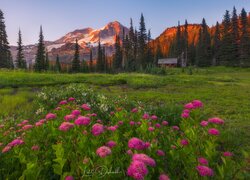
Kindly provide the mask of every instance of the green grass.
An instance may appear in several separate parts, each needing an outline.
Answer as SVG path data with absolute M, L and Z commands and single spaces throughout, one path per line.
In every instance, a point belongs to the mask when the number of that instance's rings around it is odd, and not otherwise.
M 129 99 L 142 101 L 148 103 L 158 106 L 162 104 L 172 106 L 178 105 L 179 106 L 194 99 L 199 99 L 203 101 L 205 105 L 206 113 L 223 118 L 227 123 L 226 128 L 226 132 L 223 136 L 231 142 L 230 147 L 240 146 L 249 148 L 250 130 L 250 69 L 215 67 L 217 68 L 193 69 L 193 75 L 189 75 L 189 70 L 185 68 L 184 72 L 180 69 L 169 69 L 167 75 L 162 76 L 134 73 L 123 73 L 114 75 L 106 74 L 64 74 L 42 73 L 44 74 L 22 72 L 4 71 L 0 71 L 0 87 L 4 88 L 0 90 L 0 117 L 12 114 L 20 114 L 28 111 L 33 112 L 32 100 L 35 94 L 31 87 L 37 87 L 50 85 L 58 85 L 72 83 L 83 83 L 109 96 L 127 95 Z M 12 87 L 19 87 L 18 91 L 14 93 Z M 23 114 L 30 115 L 28 112 Z

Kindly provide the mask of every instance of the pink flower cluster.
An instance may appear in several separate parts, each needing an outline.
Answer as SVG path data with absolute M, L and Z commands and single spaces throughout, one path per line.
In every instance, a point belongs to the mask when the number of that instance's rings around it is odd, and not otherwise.
M 110 141 L 106 143 L 107 146 L 111 148 L 114 148 L 112 147 L 116 146 L 116 142 L 112 141 Z
M 91 109 L 88 104 L 84 104 L 80 107 L 83 109 L 87 111 L 91 110 Z
M 155 160 L 151 158 L 145 154 L 134 154 L 132 158 L 133 161 L 140 161 L 144 163 L 149 166 L 154 167 L 156 166 L 156 164 Z
M 25 143 L 24 142 L 22 139 L 16 138 L 18 139 L 15 139 L 2 149 L 2 153 L 5 153 L 9 151 L 10 149 L 11 151 L 11 148 Z
M 67 131 L 75 126 L 73 125 L 75 124 L 68 122 L 64 122 L 59 126 L 59 130 L 62 131 Z
M 208 131 L 209 134 L 211 135 L 218 136 L 220 134 L 219 130 L 218 130 L 215 128 L 210 128 Z
M 90 118 L 88 117 L 83 116 L 79 116 L 74 122 L 75 124 L 79 126 L 80 125 L 85 125 L 86 126 L 90 124 Z
M 200 157 L 199 159 L 198 157 L 198 162 L 202 165 L 208 165 L 208 160 L 202 157 Z
M 140 161 L 132 161 L 132 162 L 128 168 L 127 171 L 127 175 L 137 180 L 143 180 L 146 175 L 148 174 L 148 170 L 145 164 L 146 163 L 144 163 Z
M 167 176 L 169 175 L 163 174 L 162 174 L 159 176 L 159 180 L 169 180 L 171 179 Z
M 206 166 L 200 165 L 199 164 L 196 168 L 200 176 L 213 176 L 214 174 L 213 170 L 210 168 Z
M 211 118 L 207 121 L 210 123 L 217 124 L 224 124 L 224 120 L 221 119 L 217 117 L 213 118 Z
M 143 150 L 148 148 L 145 142 L 139 139 L 139 138 L 134 137 L 132 138 L 128 141 L 128 146 L 130 149 Z
M 130 165 L 127 170 L 127 175 L 137 180 L 143 180 L 144 178 L 148 173 L 147 165 L 153 167 L 157 166 L 155 160 L 145 154 L 134 154 L 132 157 L 132 161 Z
M 97 136 L 103 133 L 104 131 L 104 126 L 101 124 L 97 123 L 92 126 L 92 130 L 91 131 L 94 136 Z
M 75 119 L 77 117 L 75 115 L 72 114 L 64 116 L 64 120 L 66 121 L 70 121 Z
M 102 146 L 100 147 L 96 150 L 96 154 L 102 158 L 103 158 L 111 154 L 112 152 L 110 148 L 106 146 Z
M 49 112 L 46 116 L 46 120 L 56 119 L 54 118 L 56 118 L 56 114 L 50 113 Z
M 47 121 L 44 119 L 43 119 L 39 120 L 39 121 L 35 123 L 35 126 L 41 126 Z

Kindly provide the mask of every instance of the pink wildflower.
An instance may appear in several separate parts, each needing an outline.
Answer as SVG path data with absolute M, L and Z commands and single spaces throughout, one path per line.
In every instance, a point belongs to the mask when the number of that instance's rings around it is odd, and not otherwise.
M 96 154 L 102 158 L 107 156 L 111 154 L 111 149 L 108 147 L 106 146 L 102 146 L 97 149 Z
M 187 109 L 194 109 L 194 105 L 191 103 L 189 103 L 184 106 L 186 110 Z
M 155 126 L 156 128 L 160 128 L 162 126 L 158 123 L 156 123 Z
M 8 146 L 13 147 L 19 145 L 24 144 L 24 141 L 21 139 L 14 139 L 13 141 L 8 144 Z
M 69 103 L 71 101 L 75 101 L 75 98 L 71 97 L 69 98 L 68 99 Z
M 135 125 L 135 122 L 134 121 L 130 121 L 130 125 L 133 126 Z
M 128 168 L 127 171 L 127 175 L 137 180 L 142 180 L 144 179 L 144 175 L 145 176 L 148 174 L 148 170 L 146 166 L 143 162 L 139 161 L 132 161 L 132 162 Z
M 165 155 L 164 151 L 160 150 L 156 150 L 158 151 L 156 152 L 158 156 L 165 156 Z
M 200 175 L 201 176 L 213 176 L 213 174 L 214 174 L 212 169 L 206 166 L 198 165 L 196 168 Z
M 136 108 L 134 108 L 130 111 L 133 113 L 137 113 L 138 111 L 138 109 Z
M 72 176 L 67 176 L 66 175 L 65 180 L 74 180 L 74 177 Z
M 208 160 L 202 157 L 200 157 L 199 159 L 198 157 L 198 162 L 203 165 L 208 165 Z
M 173 129 L 178 131 L 179 129 L 179 127 L 177 126 L 172 126 Z
M 59 110 L 63 109 L 60 107 L 56 107 L 55 110 L 59 111 Z
M 140 161 L 144 163 L 149 166 L 155 167 L 156 165 L 156 164 L 155 160 L 145 154 L 134 154 L 132 158 L 133 161 Z
M 65 122 L 64 122 L 60 125 L 59 130 L 62 131 L 67 131 L 75 126 L 74 125 L 73 123 Z
M 67 101 L 65 100 L 63 100 L 59 102 L 59 105 L 63 105 L 67 104 Z
M 107 128 L 109 131 L 114 131 L 112 132 L 116 131 L 117 127 L 118 126 L 111 126 Z
M 130 150 L 127 150 L 127 154 L 132 156 L 133 154 L 132 150 L 128 149 Z
M 185 118 L 189 118 L 190 114 L 189 116 L 189 113 L 185 113 L 184 111 L 181 115 L 181 117 L 187 119 Z
M 143 141 L 135 137 L 131 138 L 128 142 L 128 147 L 132 149 L 141 150 L 146 149 L 145 144 Z
M 88 111 L 92 109 L 87 105 L 87 104 L 83 104 L 81 107 L 85 110 Z
M 216 118 L 211 118 L 207 121 L 210 123 L 217 124 L 224 124 L 224 120 L 223 120 L 219 118 L 215 117 Z
M 149 143 L 151 142 L 145 142 L 145 148 L 149 148 L 151 144 Z
M 112 147 L 116 146 L 116 142 L 112 141 L 109 141 L 109 143 L 108 141 L 106 145 L 111 148 L 114 148 Z
M 145 119 L 145 120 L 150 118 L 150 116 L 146 113 L 145 113 L 142 118 Z
M 208 121 L 201 121 L 200 125 L 204 127 L 208 125 Z
M 182 145 L 185 146 L 189 144 L 189 141 L 186 139 L 182 139 L 181 142 Z
M 163 174 L 162 174 L 159 176 L 159 180 L 169 180 L 171 179 L 167 176 L 169 175 Z
M 210 128 L 208 131 L 209 134 L 211 135 L 215 135 L 216 136 L 220 134 L 219 130 L 218 130 L 214 128 Z
M 153 131 L 156 129 L 153 127 L 149 127 L 148 130 L 152 132 Z
M 7 145 L 8 146 L 6 146 L 2 149 L 2 153 L 5 153 L 11 150 L 12 147 Z
M 37 145 L 34 145 L 34 147 L 33 145 L 31 149 L 34 151 L 36 151 L 40 149 L 41 148 Z
M 169 125 L 168 124 L 168 122 L 166 121 L 162 121 L 162 125 L 165 126 Z
M 46 116 L 46 120 L 55 119 L 56 117 L 56 115 L 52 113 L 48 113 Z
M 74 123 L 77 125 L 85 125 L 86 126 L 90 124 L 90 118 L 88 117 L 83 116 L 79 116 L 75 121 Z
M 151 118 L 153 120 L 157 120 L 159 118 L 155 115 L 152 115 Z
M 203 103 L 199 100 L 193 100 L 192 103 L 194 107 L 195 108 L 199 108 L 203 107 Z
M 233 156 L 233 153 L 232 153 L 228 151 L 227 152 L 223 152 L 223 156 L 228 157 Z
M 64 116 L 64 120 L 66 121 L 70 121 L 75 119 L 75 115 L 71 114 L 69 115 Z
M 70 113 L 73 115 L 77 116 L 81 114 L 81 111 L 79 110 L 74 110 Z
M 103 133 L 104 131 L 104 126 L 101 124 L 96 123 L 96 125 L 95 123 L 92 127 L 92 130 L 91 131 L 94 136 L 97 136 Z
M 32 128 L 34 126 L 32 125 L 24 125 L 22 128 L 22 130 L 27 130 Z

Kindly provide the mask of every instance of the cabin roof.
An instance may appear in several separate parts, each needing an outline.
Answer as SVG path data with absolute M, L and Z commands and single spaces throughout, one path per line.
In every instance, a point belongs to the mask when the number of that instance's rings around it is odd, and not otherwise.
M 177 58 L 165 58 L 163 59 L 158 59 L 158 64 L 177 64 Z

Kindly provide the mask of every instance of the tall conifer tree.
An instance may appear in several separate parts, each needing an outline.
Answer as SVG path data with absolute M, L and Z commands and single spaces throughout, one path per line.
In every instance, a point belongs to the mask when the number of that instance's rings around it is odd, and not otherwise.
M 55 68 L 55 71 L 60 72 L 61 72 L 61 66 L 59 56 L 57 53 Z
M 17 48 L 17 52 L 16 63 L 15 61 L 16 65 L 16 68 L 25 69 L 27 68 L 26 63 L 26 61 L 24 57 L 23 51 L 22 38 L 21 34 L 21 30 L 19 28 L 18 37 Z
M 79 57 L 80 59 L 79 54 L 79 49 L 78 40 L 76 39 L 75 45 L 75 49 L 74 58 L 72 62 L 72 72 L 76 72 L 74 73 L 79 72 L 80 72 L 80 61 Z
M 250 26 L 250 22 L 248 22 L 247 15 L 247 14 L 244 8 L 243 8 L 241 12 L 240 19 L 241 27 L 240 32 L 241 30 L 240 43 L 240 66 L 243 67 L 250 67 L 250 31 L 249 33 L 248 29 Z
M 6 28 L 4 18 L 4 14 L 0 9 L 0 68 L 13 68 L 13 63 L 11 54 L 9 44 L 7 38 Z
M 39 41 L 38 43 L 37 52 L 35 62 L 35 67 L 34 65 L 35 71 L 36 71 L 40 72 L 44 70 L 45 70 L 45 50 L 44 39 L 42 27 L 41 25 L 40 27 Z

